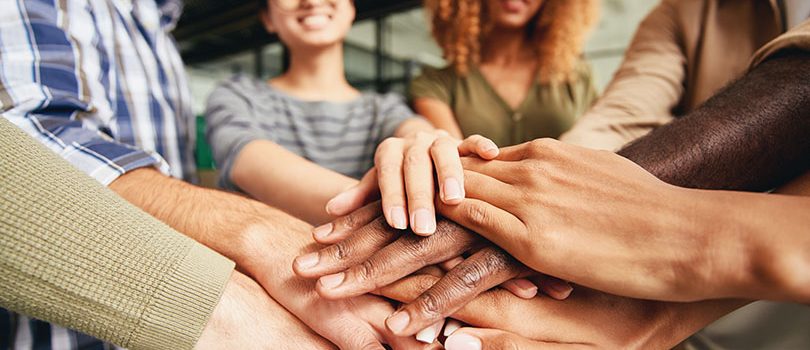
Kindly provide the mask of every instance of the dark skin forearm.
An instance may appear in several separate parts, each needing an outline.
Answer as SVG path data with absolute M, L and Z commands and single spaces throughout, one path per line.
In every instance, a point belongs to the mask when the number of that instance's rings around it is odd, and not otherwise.
M 661 179 L 675 185 L 694 188 L 754 191 L 766 191 L 782 185 L 810 169 L 810 67 L 810 53 L 790 52 L 769 60 L 727 87 L 696 110 L 670 124 L 660 128 L 624 148 L 618 153 L 635 162 Z

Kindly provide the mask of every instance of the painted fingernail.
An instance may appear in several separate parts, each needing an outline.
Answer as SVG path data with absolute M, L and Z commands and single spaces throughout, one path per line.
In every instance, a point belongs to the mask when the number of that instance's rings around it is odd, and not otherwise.
M 454 178 L 447 178 L 444 183 L 444 200 L 447 201 L 462 199 L 464 196 L 460 185 L 458 181 Z
M 403 230 L 407 228 L 407 217 L 406 213 L 405 208 L 400 206 L 396 206 L 391 208 L 389 214 L 392 222 L 392 226 L 397 229 Z
M 298 257 L 294 260 L 299 268 L 306 269 L 311 268 L 318 264 L 319 260 L 319 257 L 317 253 L 309 253 Z
M 440 330 L 443 324 L 443 320 L 439 322 L 434 324 L 420 331 L 416 335 L 416 339 L 421 342 L 429 344 L 434 342 L 437 338 Z
M 447 338 L 444 346 L 446 350 L 482 350 L 482 345 L 481 340 L 471 335 L 464 333 L 456 333 Z
M 332 223 L 329 223 L 319 226 L 313 230 L 313 234 L 316 238 L 320 239 L 324 239 L 325 238 L 330 234 L 332 233 L 334 226 Z
M 401 333 L 408 325 L 410 321 L 410 318 L 407 312 L 401 311 L 395 313 L 386 320 L 386 325 L 392 332 L 397 333 Z
M 423 208 L 421 209 L 417 209 L 413 214 L 412 224 L 413 231 L 419 234 L 431 234 L 435 232 L 436 227 L 435 216 L 428 210 Z
M 454 319 L 449 319 L 446 324 L 444 330 L 443 335 L 446 337 L 451 335 L 462 326 L 461 322 L 458 321 Z
M 319 279 L 320 284 L 324 287 L 330 289 L 334 288 L 340 285 L 344 281 L 345 277 L 345 273 L 340 272 L 335 274 L 323 276 Z

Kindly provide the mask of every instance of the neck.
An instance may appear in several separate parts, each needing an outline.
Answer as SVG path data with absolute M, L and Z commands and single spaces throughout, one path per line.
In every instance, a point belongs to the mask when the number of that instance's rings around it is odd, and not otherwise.
M 346 100 L 356 97 L 358 92 L 349 84 L 345 76 L 343 49 L 342 43 L 321 49 L 305 50 L 291 50 L 290 67 L 284 74 L 271 80 L 272 85 L 296 97 L 309 100 Z
M 482 47 L 482 63 L 488 64 L 507 65 L 522 63 L 528 60 L 532 61 L 536 60 L 535 49 L 527 36 L 523 28 L 514 29 L 512 28 L 494 28 L 487 36 L 484 41 Z

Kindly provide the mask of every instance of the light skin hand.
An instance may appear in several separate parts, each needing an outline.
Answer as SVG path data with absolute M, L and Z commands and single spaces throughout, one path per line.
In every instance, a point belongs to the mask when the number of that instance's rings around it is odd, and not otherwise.
M 266 294 L 263 288 L 248 277 L 238 272 L 234 272 L 228 282 L 221 298 L 195 347 L 196 350 L 219 349 L 268 349 L 291 350 L 304 348 L 309 349 L 335 349 L 333 345 L 315 333 Z
M 520 299 L 502 290 L 493 290 L 480 295 L 451 316 L 473 327 L 497 329 L 531 340 L 523 341 L 516 345 L 539 343 L 545 345 L 585 348 L 605 348 L 626 349 L 671 348 L 704 326 L 747 303 L 741 300 L 718 300 L 690 303 L 672 303 L 633 299 L 608 294 L 577 286 L 569 298 L 564 301 L 541 297 L 530 299 Z M 375 291 L 389 298 L 407 303 L 415 299 L 441 278 L 433 271 L 414 275 Z M 462 341 L 453 339 L 453 335 L 460 334 L 480 335 L 485 333 L 467 329 L 457 331 L 451 335 L 445 345 L 448 349 L 475 349 L 455 347 Z M 483 336 L 479 339 L 483 343 L 496 340 Z M 485 349 L 502 349 L 492 344 Z
M 386 330 L 384 320 L 393 310 L 392 306 L 382 299 L 368 295 L 335 301 L 324 299 L 314 292 L 314 282 L 294 276 L 289 264 L 296 256 L 316 249 L 309 236 L 311 226 L 284 213 L 252 200 L 229 193 L 199 188 L 165 176 L 153 170 L 142 169 L 128 173 L 112 183 L 111 188 L 129 201 L 181 232 L 210 247 L 236 262 L 238 268 L 256 281 L 279 303 L 319 334 L 342 349 L 383 349 L 382 343 L 386 343 L 397 349 L 421 348 L 425 346 L 410 337 L 397 337 Z
M 470 256 L 462 261 L 457 261 L 448 273 L 448 278 L 427 292 L 415 302 L 405 307 L 409 319 L 405 322 L 395 315 L 387 321 L 387 326 L 397 335 L 410 335 L 440 320 L 465 304 L 479 294 L 513 278 L 530 275 L 529 271 L 500 249 L 489 244 L 478 236 L 447 221 L 440 221 L 436 234 L 424 237 L 401 233 L 387 226 L 382 218 L 374 219 L 379 213 L 379 205 L 371 204 L 349 216 L 337 220 L 326 233 L 316 230 L 314 236 L 322 242 L 336 243 L 315 253 L 298 257 L 292 266 L 299 276 L 319 279 L 316 289 L 320 295 L 332 299 L 351 297 L 372 291 L 397 280 L 426 266 L 439 263 L 469 252 Z M 546 279 L 539 286 L 548 294 L 561 299 L 567 297 L 572 288 L 563 282 Z M 526 281 L 509 283 L 503 286 L 517 295 L 528 298 L 535 297 L 538 287 Z
M 537 140 L 524 144 L 503 149 L 500 157 L 488 163 L 474 158 L 464 158 L 468 198 L 458 206 L 439 205 L 440 212 L 447 217 L 483 235 L 532 269 L 592 288 L 629 297 L 671 301 L 689 301 L 726 298 L 805 300 L 810 279 L 797 272 L 810 270 L 810 258 L 803 248 L 810 245 L 801 228 L 810 223 L 802 208 L 806 208 L 807 199 L 786 196 L 690 190 L 668 185 L 628 160 L 609 152 L 589 150 L 551 140 Z M 767 238 L 781 232 L 782 243 L 774 243 Z M 780 217 L 779 223 L 763 222 L 761 217 Z
M 436 231 L 436 220 L 434 204 L 436 193 L 434 183 L 439 183 L 439 198 L 443 203 L 451 205 L 460 203 L 464 197 L 464 180 L 460 156 L 474 154 L 485 159 L 491 159 L 498 155 L 498 147 L 491 141 L 476 134 L 462 141 L 457 140 L 442 130 L 434 130 L 412 131 L 405 136 L 388 138 L 379 145 L 375 154 L 375 166 L 364 177 L 358 185 L 340 194 L 328 202 L 327 210 L 331 215 L 338 216 L 349 214 L 379 195 L 382 199 L 383 212 L 389 226 L 402 230 L 409 228 L 418 235 L 430 235 Z M 422 120 L 415 119 L 418 123 L 428 124 Z

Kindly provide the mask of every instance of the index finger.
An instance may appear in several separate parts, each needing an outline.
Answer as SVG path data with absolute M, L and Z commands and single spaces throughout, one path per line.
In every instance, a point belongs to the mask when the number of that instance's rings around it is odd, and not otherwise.
M 332 299 L 343 298 L 365 294 L 397 280 L 423 267 L 444 261 L 452 257 L 457 256 L 471 249 L 479 240 L 477 236 L 456 226 L 445 223 L 433 236 L 424 237 L 408 234 L 404 234 L 394 242 L 378 251 L 373 256 L 359 264 L 353 266 L 343 272 L 321 277 L 315 288 L 321 296 Z
M 357 264 L 367 259 L 380 249 L 384 247 L 401 235 L 400 231 L 390 227 L 383 217 L 379 217 L 344 240 L 336 244 L 327 247 L 318 251 L 297 257 L 293 263 L 293 270 L 299 276 L 306 278 L 320 277 L 325 274 L 336 272 Z
M 527 271 L 525 267 L 501 249 L 493 246 L 488 246 L 479 251 L 450 271 L 442 278 L 412 302 L 407 304 L 389 318 L 386 323 L 390 330 L 396 335 L 410 335 L 439 320 L 452 314 L 474 299 L 480 294 Z

